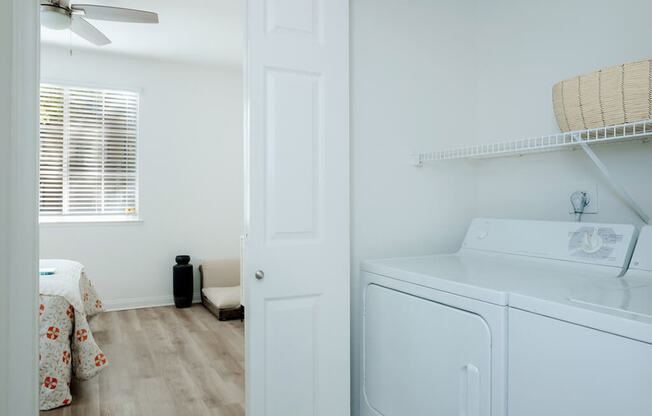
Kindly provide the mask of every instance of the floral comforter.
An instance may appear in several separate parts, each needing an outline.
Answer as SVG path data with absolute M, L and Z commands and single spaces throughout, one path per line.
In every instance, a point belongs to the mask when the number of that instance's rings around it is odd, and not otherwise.
M 77 304 L 76 299 L 65 299 L 69 296 L 45 294 L 43 288 L 39 300 L 39 380 L 40 384 L 39 403 L 41 410 L 47 410 L 72 403 L 70 384 L 73 374 L 77 379 L 84 380 L 92 378 L 107 366 L 108 361 L 94 339 L 89 326 L 88 318 L 102 311 L 102 303 L 96 291 L 86 276 L 82 266 L 78 263 L 62 260 L 41 262 L 42 267 L 45 262 L 48 267 L 55 266 L 58 272 L 72 272 L 79 276 L 70 276 L 70 282 L 78 283 L 79 296 L 81 307 L 74 308 L 72 303 Z M 41 281 L 50 278 L 47 276 L 41 276 Z

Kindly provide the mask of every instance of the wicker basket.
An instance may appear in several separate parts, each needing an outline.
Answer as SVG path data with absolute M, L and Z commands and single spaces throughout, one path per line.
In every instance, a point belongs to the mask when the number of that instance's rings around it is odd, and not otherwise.
M 567 79 L 554 85 L 552 90 L 554 111 L 559 126 L 562 132 L 590 129 L 652 119 L 652 58 L 609 67 L 593 72 Z

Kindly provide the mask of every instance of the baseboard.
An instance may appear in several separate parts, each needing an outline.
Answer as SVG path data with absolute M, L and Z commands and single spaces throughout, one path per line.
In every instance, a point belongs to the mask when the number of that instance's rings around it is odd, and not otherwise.
M 174 297 L 171 295 L 167 296 L 143 297 L 128 298 L 103 300 L 104 311 L 114 311 L 155 307 L 174 305 Z M 201 303 L 201 299 L 200 292 L 195 292 L 193 296 L 193 303 Z

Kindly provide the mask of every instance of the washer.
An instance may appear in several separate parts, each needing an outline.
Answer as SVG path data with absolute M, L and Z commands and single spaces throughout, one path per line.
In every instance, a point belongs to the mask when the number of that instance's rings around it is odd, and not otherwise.
M 461 248 L 457 253 L 417 257 L 367 261 L 361 265 L 363 306 L 361 416 L 414 416 L 440 414 L 474 416 L 505 415 L 507 411 L 507 370 L 509 301 L 511 292 L 560 293 L 582 292 L 597 279 L 613 279 L 622 274 L 630 257 L 636 233 L 634 226 L 488 219 L 475 219 L 471 223 Z
M 652 416 L 652 397 L 650 388 L 652 384 L 652 227 L 647 226 L 641 231 L 632 260 L 630 269 L 622 279 L 596 279 L 591 290 L 541 294 L 525 291 L 510 295 L 509 328 L 509 414 L 535 416 L 542 415 L 605 416 L 610 415 Z

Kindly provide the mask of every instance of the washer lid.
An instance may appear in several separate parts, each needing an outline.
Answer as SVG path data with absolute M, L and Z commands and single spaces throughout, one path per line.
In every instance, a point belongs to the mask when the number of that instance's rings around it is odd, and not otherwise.
M 517 291 L 509 295 L 509 306 L 531 312 L 588 327 L 652 344 L 652 280 L 647 277 L 636 277 L 600 279 L 592 287 L 581 290 L 573 290 L 569 293 L 550 293 L 546 295 L 528 293 L 524 291 Z

